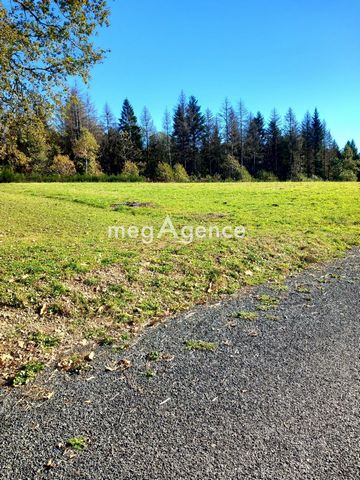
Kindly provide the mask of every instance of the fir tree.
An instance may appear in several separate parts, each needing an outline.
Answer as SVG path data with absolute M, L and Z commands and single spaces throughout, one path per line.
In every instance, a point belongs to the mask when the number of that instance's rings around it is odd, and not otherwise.
M 127 133 L 128 137 L 133 144 L 137 149 L 141 150 L 142 146 L 141 130 L 138 124 L 133 108 L 130 103 L 128 99 L 125 99 L 123 103 L 121 115 L 119 122 L 119 132 Z

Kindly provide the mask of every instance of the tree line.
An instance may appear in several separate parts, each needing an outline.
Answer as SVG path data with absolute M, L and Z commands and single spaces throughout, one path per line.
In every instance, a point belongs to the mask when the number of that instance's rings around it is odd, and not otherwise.
M 172 113 L 165 111 L 162 128 L 157 132 L 149 110 L 145 107 L 138 119 L 129 100 L 124 100 L 120 117 L 116 119 L 109 106 L 105 105 L 102 115 L 98 116 L 89 97 L 81 94 L 77 88 L 72 88 L 50 122 L 45 109 L 17 110 L 16 115 L 7 116 L 6 124 L 0 124 L 3 140 L 0 149 L 0 165 L 19 173 L 28 174 L 69 176 L 74 175 L 120 175 L 157 181 L 218 180 L 298 180 L 313 179 L 355 181 L 359 174 L 359 153 L 354 141 L 349 141 L 340 149 L 316 108 L 311 115 L 308 111 L 302 121 L 298 121 L 293 111 L 290 107 L 283 119 L 274 108 L 268 120 L 258 111 L 255 115 L 248 111 L 241 100 L 235 106 L 226 98 L 217 114 L 202 109 L 194 96 L 187 97 L 182 92 Z

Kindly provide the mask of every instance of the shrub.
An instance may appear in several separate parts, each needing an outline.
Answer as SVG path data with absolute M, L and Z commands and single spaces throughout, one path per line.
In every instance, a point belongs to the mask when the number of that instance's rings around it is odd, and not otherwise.
M 357 177 L 356 173 L 352 170 L 348 169 L 344 169 L 339 176 L 339 180 L 342 181 L 357 181 Z
M 240 176 L 239 180 L 243 182 L 249 182 L 253 181 L 253 178 L 249 172 L 244 166 L 240 166 Z
M 54 158 L 52 163 L 49 169 L 50 173 L 59 175 L 64 176 L 70 176 L 75 174 L 76 170 L 74 162 L 66 155 L 56 155 Z
M 264 170 L 262 170 L 258 173 L 257 178 L 259 181 L 270 182 L 275 182 L 279 181 L 278 177 L 272 172 Z
M 164 162 L 160 162 L 157 168 L 157 172 L 156 176 L 157 180 L 165 182 L 170 182 L 174 181 L 174 172 L 171 166 Z
M 240 169 L 241 169 L 240 165 L 238 161 L 234 156 L 229 154 L 225 159 L 222 165 L 222 167 L 223 177 L 228 180 L 240 180 L 241 176 Z
M 190 179 L 188 174 L 186 170 L 183 165 L 182 165 L 178 163 L 174 166 L 173 172 L 174 180 L 177 182 L 188 182 Z
M 129 161 L 126 161 L 123 168 L 122 173 L 122 174 L 131 176 L 138 177 L 139 175 L 139 169 L 137 165 L 133 162 Z

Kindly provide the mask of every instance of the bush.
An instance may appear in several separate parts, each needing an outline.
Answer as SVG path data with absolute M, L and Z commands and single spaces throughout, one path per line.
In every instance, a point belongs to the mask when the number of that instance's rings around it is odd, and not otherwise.
M 264 170 L 262 170 L 257 174 L 257 178 L 259 181 L 270 182 L 278 182 L 279 180 L 277 176 L 272 172 Z
M 63 176 L 68 176 L 76 174 L 76 170 L 74 162 L 66 155 L 59 155 L 61 154 L 54 156 L 53 162 L 50 167 L 49 169 L 50 173 L 51 173 Z
M 348 169 L 344 169 L 339 176 L 339 181 L 357 181 L 357 177 L 356 173 L 352 170 Z
M 157 180 L 165 182 L 170 182 L 174 181 L 174 172 L 171 166 L 164 162 L 160 162 L 157 168 L 157 172 L 156 176 Z
M 238 160 L 232 155 L 227 155 L 227 156 L 222 166 L 223 178 L 228 181 L 236 181 L 249 182 L 253 180 L 253 178 L 245 167 L 240 165 Z
M 244 166 L 240 166 L 240 171 L 239 169 L 240 176 L 239 180 L 243 182 L 252 182 L 253 180 L 253 178 L 249 172 Z
M 231 181 L 232 180 L 240 180 L 241 176 L 240 169 L 241 169 L 240 165 L 238 161 L 234 156 L 229 154 L 225 159 L 222 165 L 222 170 L 224 179 Z
M 133 162 L 129 161 L 126 161 L 122 170 L 122 174 L 126 175 L 131 176 L 139 177 L 139 169 L 137 165 Z
M 9 183 L 17 181 L 17 178 L 18 174 L 14 173 L 12 169 L 8 167 L 7 167 L 0 169 L 0 183 Z
M 185 168 L 181 164 L 177 163 L 174 167 L 173 172 L 174 180 L 177 182 L 189 182 L 190 179 L 188 174 Z

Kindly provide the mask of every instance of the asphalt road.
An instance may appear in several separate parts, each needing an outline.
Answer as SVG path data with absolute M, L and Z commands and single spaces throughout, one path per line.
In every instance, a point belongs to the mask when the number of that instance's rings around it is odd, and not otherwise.
M 360 479 L 359 414 L 360 263 L 359 250 L 353 250 L 348 256 L 329 265 L 316 267 L 288 280 L 289 291 L 274 292 L 267 286 L 251 289 L 220 304 L 200 307 L 158 326 L 149 328 L 125 354 L 114 354 L 105 349 L 98 351 L 92 370 L 75 377 L 62 372 L 44 375 L 40 380 L 55 392 L 53 398 L 44 402 L 24 401 L 18 392 L 3 391 L 0 395 L 0 476 L 2 480 L 68 479 L 95 480 L 265 479 L 270 480 L 320 479 L 325 480 Z M 60 445 L 75 435 L 87 438 L 87 447 L 74 457 Z M 217 343 L 215 351 L 192 351 L 185 348 L 184 342 L 191 339 Z M 280 297 L 280 305 L 268 311 L 258 311 L 260 294 Z M 130 359 L 131 367 L 124 371 L 105 371 L 105 367 L 122 358 Z M 235 318 L 238 311 L 256 311 L 260 314 L 257 320 Z M 152 351 L 163 352 L 160 361 L 148 361 L 145 356 Z

